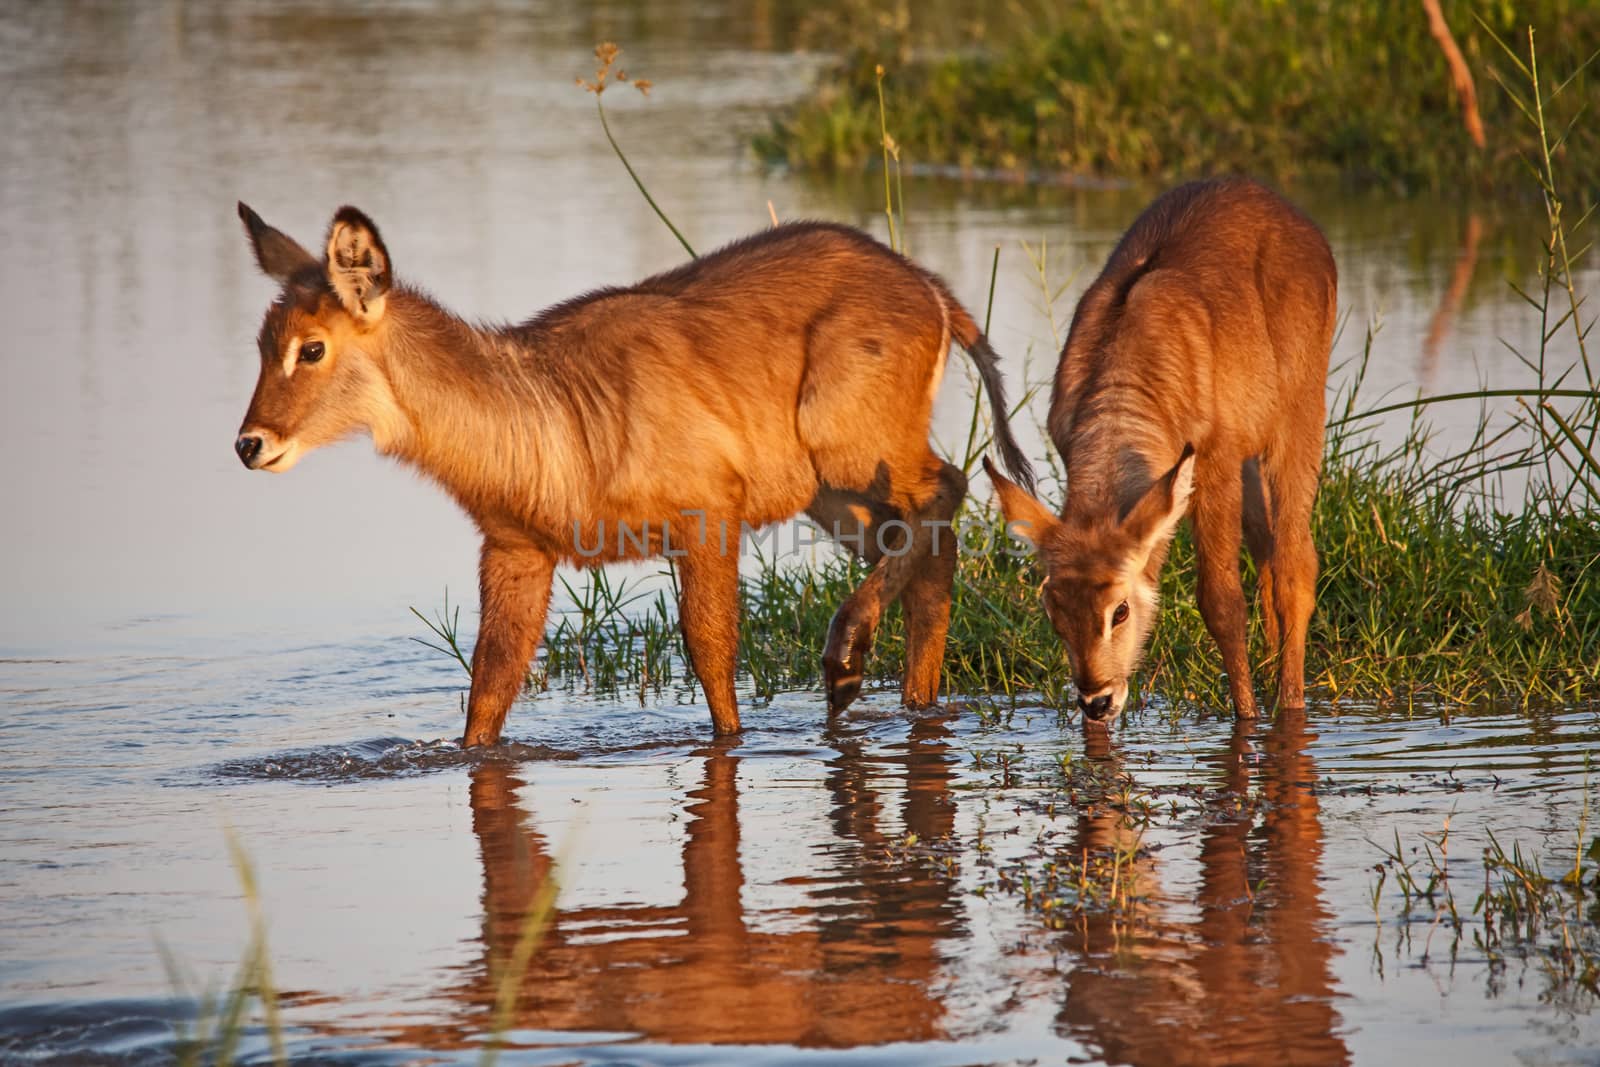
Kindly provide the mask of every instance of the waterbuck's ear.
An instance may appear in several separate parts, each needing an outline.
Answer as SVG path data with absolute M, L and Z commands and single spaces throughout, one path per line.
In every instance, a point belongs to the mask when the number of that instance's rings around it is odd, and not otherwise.
M 244 224 L 260 269 L 268 276 L 282 283 L 287 283 L 292 277 L 308 268 L 318 268 L 317 260 L 293 239 L 267 224 L 246 204 L 240 201 L 237 205 L 239 215 Z
M 1149 550 L 1169 538 L 1188 509 L 1193 490 L 1196 453 L 1192 444 L 1186 444 L 1176 465 L 1154 483 L 1123 520 L 1123 527 Z
M 375 225 L 361 211 L 346 205 L 337 212 L 331 224 L 327 241 L 327 275 L 332 288 L 347 312 L 365 326 L 375 325 L 383 316 L 385 295 L 390 287 L 391 271 L 389 256 Z
M 995 488 L 1009 533 L 1038 547 L 1059 522 L 1056 516 L 1031 494 L 1001 474 L 989 459 L 984 457 L 984 468 Z

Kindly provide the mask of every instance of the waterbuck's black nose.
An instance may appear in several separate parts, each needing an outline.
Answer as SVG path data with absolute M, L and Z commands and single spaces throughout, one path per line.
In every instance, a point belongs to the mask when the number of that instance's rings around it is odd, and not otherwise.
M 260 436 L 245 434 L 238 437 L 235 443 L 235 450 L 243 464 L 248 468 L 253 468 L 254 464 L 262 449 L 263 441 Z
M 1085 700 L 1080 696 L 1078 702 L 1080 711 L 1090 720 L 1103 720 L 1109 713 L 1111 709 L 1111 696 L 1106 693 L 1089 700 Z

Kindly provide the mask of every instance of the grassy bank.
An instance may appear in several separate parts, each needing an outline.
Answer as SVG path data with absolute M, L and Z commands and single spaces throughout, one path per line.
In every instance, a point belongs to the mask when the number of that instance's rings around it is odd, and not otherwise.
M 975 23 L 909 3 L 855 3 L 817 17 L 809 37 L 814 47 L 837 55 L 807 97 L 778 117 L 754 145 L 762 158 L 801 167 L 857 169 L 879 158 L 878 66 L 885 66 L 887 123 L 906 162 L 1004 171 L 1167 178 L 1240 170 L 1278 179 L 1322 175 L 1422 189 L 1529 188 L 1519 155 L 1538 156 L 1532 132 L 1495 79 L 1522 80 L 1493 35 L 1527 52 L 1527 27 L 1535 32 L 1548 91 L 1582 67 L 1600 42 L 1600 6 L 1563 0 L 1486 4 L 1446 0 L 1441 5 L 1476 83 L 1487 147 L 1476 149 L 1467 134 L 1445 59 L 1420 5 L 1367 0 L 1136 2 L 1032 0 Z M 1556 152 L 1583 180 L 1590 198 L 1600 169 L 1600 128 L 1581 121 Z M 1600 102 L 1600 75 L 1580 73 L 1551 104 L 1556 129 Z

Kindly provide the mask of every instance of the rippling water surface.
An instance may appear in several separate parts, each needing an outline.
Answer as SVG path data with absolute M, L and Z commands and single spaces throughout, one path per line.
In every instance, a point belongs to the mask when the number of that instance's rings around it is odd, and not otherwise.
M 222 981 L 244 947 L 247 913 L 224 846 L 228 830 L 258 866 L 292 1052 L 305 1060 L 406 1061 L 417 1051 L 471 1062 L 489 1028 L 497 980 L 553 863 L 565 872 L 557 911 L 532 960 L 508 1037 L 524 1062 L 780 1062 L 836 1056 L 847 1062 L 1386 1062 L 1407 1047 L 1469 1063 L 1588 1062 L 1600 1033 L 1583 997 L 1569 1001 L 1536 958 L 1492 965 L 1471 934 L 1399 923 L 1395 891 L 1373 917 L 1374 868 L 1396 833 L 1408 855 L 1449 827 L 1446 862 L 1464 911 L 1482 887 L 1481 851 L 1490 832 L 1554 862 L 1571 854 L 1600 717 L 1591 712 L 1408 719 L 1315 707 L 1307 718 L 1237 730 L 1223 719 L 1172 724 L 1154 708 L 1132 717 L 1109 746 L 1089 742 L 1047 709 L 1023 707 L 988 728 L 970 705 L 911 715 L 879 696 L 829 726 L 813 693 L 787 694 L 750 714 L 752 735 L 736 747 L 706 745 L 703 706 L 639 709 L 552 693 L 519 710 L 508 746 L 491 756 L 463 753 L 446 739 L 458 728 L 449 673 L 417 665 L 414 693 L 384 692 L 403 644 L 344 648 L 349 688 L 261 714 L 228 710 L 217 689 L 282 686 L 273 669 L 309 656 L 108 661 L 73 699 L 42 699 L 30 685 L 63 665 L 8 662 L 32 710 L 7 721 L 8 768 L 3 792 L 5 984 L 0 1053 L 138 1060 L 167 1044 L 187 1005 L 171 998 L 156 941 L 202 980 Z M 1134 913 L 1085 912 L 1055 929 L 1017 888 L 1026 873 L 1137 847 Z M 1156 816 L 1075 793 L 1061 762 L 1125 778 Z M 135 687 L 196 697 L 107 716 L 107 698 Z
M 255 861 L 291 1052 L 303 1062 L 475 1062 L 490 1027 L 495 986 L 552 864 L 565 872 L 558 907 L 528 969 L 508 1036 L 518 1062 L 715 1062 L 1596 1063 L 1594 1002 L 1552 979 L 1540 958 L 1496 958 L 1443 924 L 1402 923 L 1392 872 L 1374 910 L 1375 867 L 1396 842 L 1421 871 L 1432 846 L 1469 912 L 1490 831 L 1559 872 L 1576 843 L 1600 721 L 1592 708 L 1438 714 L 1314 707 L 1307 719 L 1237 732 L 1228 721 L 1138 714 L 1104 747 L 1037 707 L 984 727 L 975 704 L 914 716 L 879 694 L 829 725 L 818 693 L 791 693 L 750 712 L 740 746 L 708 746 L 707 714 L 692 691 L 647 703 L 567 691 L 537 695 L 514 713 L 503 752 L 461 753 L 460 667 L 415 645 L 409 607 L 474 588 L 475 539 L 446 499 L 353 444 L 317 455 L 281 480 L 243 473 L 228 449 L 255 377 L 254 333 L 271 287 L 256 275 L 233 212 L 236 198 L 310 242 L 339 203 L 358 203 L 381 224 L 399 271 L 465 313 L 499 320 L 673 264 L 682 255 L 612 158 L 572 77 L 588 72 L 593 41 L 620 38 L 629 68 L 658 84 L 650 100 L 609 95 L 615 128 L 680 226 L 703 248 L 764 225 L 768 210 L 881 226 L 872 177 L 825 182 L 759 172 L 741 155 L 740 138 L 804 86 L 815 60 L 785 52 L 802 4 L 390 4 L 339 9 L 259 3 L 63 3 L 0 8 L 0 244 L 0 370 L 0 497 L 0 1063 L 160 1062 L 197 1007 L 174 993 L 161 945 L 201 989 L 225 987 L 246 945 L 250 922 L 226 843 L 231 832 Z M 1294 190 L 1330 231 L 1350 319 L 1334 361 L 1359 353 L 1363 322 L 1384 317 L 1370 372 L 1373 391 L 1522 383 L 1501 338 L 1526 345 L 1536 330 L 1504 282 L 1527 277 L 1537 246 L 1515 212 Z M 1150 189 L 1028 189 L 910 181 L 911 250 L 978 308 L 1002 246 L 993 335 L 1014 380 L 1044 376 L 1072 301 Z M 1137 905 L 1053 922 L 1028 889 L 1049 865 L 1127 855 Z M 962 438 L 970 396 L 954 374 L 936 416 L 942 440 Z M 1048 308 L 1021 242 L 1040 243 L 1060 301 Z M 1078 791 L 1083 774 L 1119 783 L 1129 804 Z M 245 1058 L 271 1060 L 265 1032 L 251 1028 Z

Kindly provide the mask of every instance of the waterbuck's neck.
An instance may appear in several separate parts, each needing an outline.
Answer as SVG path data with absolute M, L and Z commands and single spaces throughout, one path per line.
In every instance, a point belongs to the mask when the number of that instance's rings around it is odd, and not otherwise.
M 1137 385 L 1122 388 L 1106 389 L 1078 405 L 1065 449 L 1067 497 L 1064 514 L 1090 516 L 1124 516 L 1177 461 L 1185 444 L 1160 415 L 1158 406 L 1148 402 Z
M 417 291 L 398 288 L 389 294 L 383 323 L 374 334 L 374 356 L 381 365 L 393 400 L 393 426 L 373 426 L 373 438 L 380 451 L 397 457 L 443 485 L 480 523 L 506 518 L 528 523 L 541 516 L 560 521 L 549 512 L 559 503 L 571 509 L 587 479 L 578 476 L 573 419 L 539 352 L 509 332 L 475 327 Z

